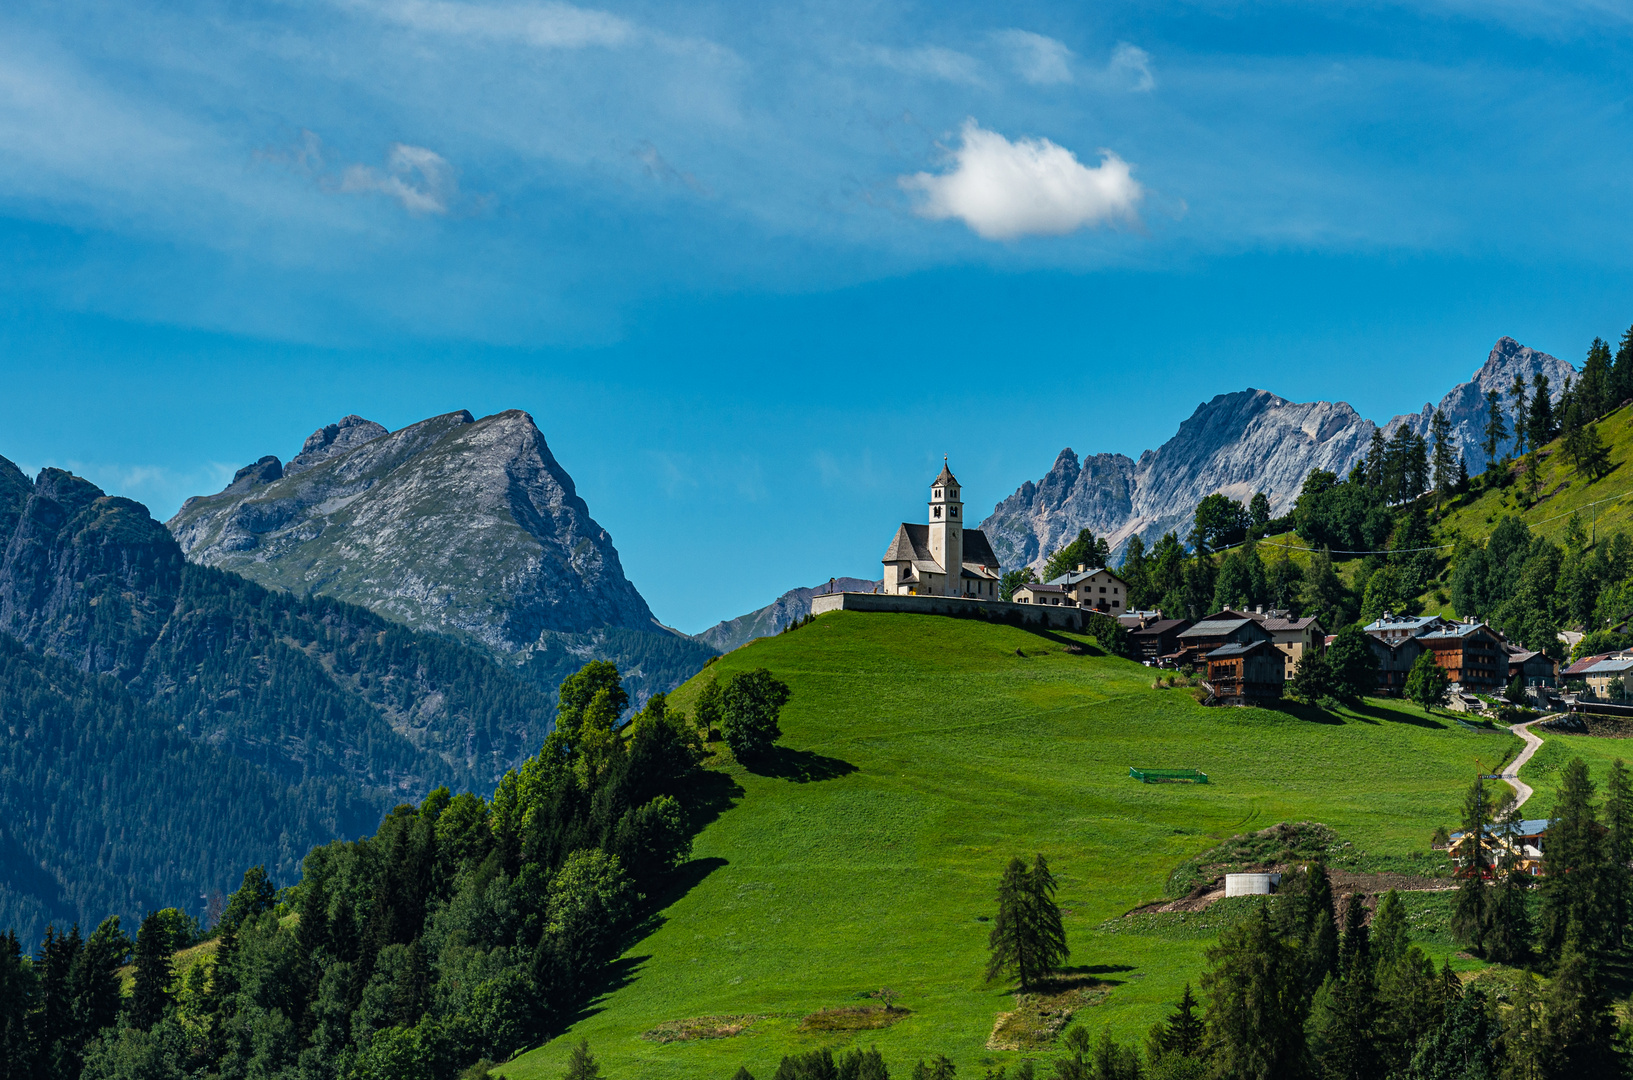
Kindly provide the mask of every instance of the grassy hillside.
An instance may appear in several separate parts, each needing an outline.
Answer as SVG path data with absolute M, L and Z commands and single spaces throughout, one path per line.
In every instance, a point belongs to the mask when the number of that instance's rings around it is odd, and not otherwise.
M 784 1053 L 824 1046 L 877 1044 L 894 1070 L 937 1052 L 952 1056 L 962 1075 L 980 1075 L 981 1063 L 1016 1059 L 984 1048 L 996 1014 L 1014 1007 L 1011 994 L 981 982 L 996 877 L 1009 856 L 1045 852 L 1060 878 L 1074 962 L 1114 984 L 1103 1002 L 1079 1014 L 1082 1023 L 1139 1036 L 1198 974 L 1218 922 L 1144 919 L 1101 925 L 1162 894 L 1170 870 L 1222 838 L 1285 821 L 1323 821 L 1354 845 L 1334 854 L 1354 864 L 1388 869 L 1424 851 L 1435 825 L 1451 824 L 1477 758 L 1489 768 L 1520 746 L 1509 733 L 1479 731 L 1382 702 L 1336 718 L 1266 710 L 1202 709 L 1182 690 L 1152 690 L 1149 670 L 1111 657 L 1067 653 L 1072 638 L 937 617 L 834 612 L 793 633 L 758 641 L 723 658 L 698 679 L 766 666 L 794 689 L 783 719 L 785 755 L 768 776 L 725 765 L 741 790 L 734 806 L 700 834 L 689 869 L 696 883 L 669 903 L 648 934 L 628 947 L 616 983 L 565 1036 L 503 1068 L 512 1080 L 559 1076 L 571 1042 L 587 1037 L 610 1077 L 729 1077 L 741 1063 L 764 1078 Z M 800 1033 L 800 1018 L 885 986 L 913 1014 L 889 1029 L 845 1035 Z M 705 1016 L 763 1016 L 738 1037 L 662 1043 L 641 1038 L 659 1025 Z M 1209 786 L 1142 785 L 1127 778 L 1129 765 L 1198 767 L 1214 778 Z M 683 707 L 700 684 L 696 678 L 675 695 Z
M 1596 525 L 1601 534 L 1612 531 L 1633 532 L 1633 413 L 1633 405 L 1619 409 L 1599 421 L 1599 432 L 1610 452 L 1611 471 L 1591 484 L 1585 474 L 1579 474 L 1561 452 L 1559 439 L 1543 448 L 1542 479 L 1535 502 L 1521 480 L 1505 490 L 1464 497 L 1440 522 L 1439 529 L 1448 537 L 1458 533 L 1473 538 L 1484 538 L 1505 515 L 1519 515 L 1531 526 L 1533 533 L 1560 542 L 1572 512 L 1580 514 L 1584 527 Z

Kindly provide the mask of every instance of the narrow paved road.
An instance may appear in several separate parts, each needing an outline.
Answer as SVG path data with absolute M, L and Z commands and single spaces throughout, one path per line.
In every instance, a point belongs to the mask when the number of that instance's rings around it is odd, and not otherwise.
M 1513 725 L 1510 730 L 1519 735 L 1525 742 L 1525 747 L 1500 775 L 1516 791 L 1516 807 L 1522 806 L 1533 795 L 1533 788 L 1518 779 L 1518 772 L 1532 757 L 1542 744 L 1543 740 L 1531 732 L 1530 726 L 1549 718 L 1543 717 L 1526 723 Z

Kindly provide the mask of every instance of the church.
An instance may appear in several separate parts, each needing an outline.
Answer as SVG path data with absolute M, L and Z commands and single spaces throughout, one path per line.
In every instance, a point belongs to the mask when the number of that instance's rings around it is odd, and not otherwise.
M 964 528 L 958 482 L 946 464 L 932 483 L 927 524 L 902 523 L 883 559 L 883 593 L 896 595 L 949 596 L 996 601 L 1000 599 L 1001 567 L 983 530 Z

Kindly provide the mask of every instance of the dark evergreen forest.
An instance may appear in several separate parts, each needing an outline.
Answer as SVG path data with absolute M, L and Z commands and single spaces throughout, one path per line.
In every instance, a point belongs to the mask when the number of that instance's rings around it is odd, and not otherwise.
M 539 753 L 502 777 L 490 800 L 438 787 L 419 803 L 397 805 L 372 837 L 315 846 L 283 891 L 260 866 L 247 871 L 211 934 L 213 963 L 176 971 L 173 951 L 196 942 L 197 925 L 170 912 L 151 912 L 138 923 L 108 918 L 91 934 L 51 929 L 30 961 L 10 934 L 0 938 L 0 1079 L 279 1077 L 291 1080 L 448 1080 L 482 1059 L 503 1059 L 565 1025 L 607 976 L 622 941 L 693 878 L 677 867 L 687 858 L 694 833 L 734 795 L 729 778 L 697 767 L 704 751 L 699 722 L 668 712 L 659 694 L 622 730 L 616 725 L 629 702 L 614 665 L 594 661 L 562 685 L 557 723 Z M 154 729 L 140 748 L 255 772 L 243 762 Z M 145 722 L 140 706 L 113 679 L 81 680 L 82 696 L 107 700 L 100 713 L 124 710 L 133 729 Z M 8 656 L 43 688 L 64 667 L 10 645 Z M 133 992 L 121 1003 L 117 968 L 128 961 L 135 967 Z M 728 687 L 720 726 L 734 722 Z
M 485 791 L 543 741 L 551 719 L 551 696 L 531 680 L 448 638 L 407 630 L 359 607 L 325 599 L 272 592 L 229 573 L 186 564 L 169 533 L 138 502 L 106 496 L 92 484 L 59 470 L 45 470 L 36 485 L 0 458 L 0 840 L 6 855 L 0 877 L 0 925 L 16 928 L 26 946 L 38 941 L 47 921 L 91 925 L 109 913 L 130 920 L 149 908 L 174 906 L 199 915 L 204 897 L 232 887 L 245 865 L 261 864 L 288 880 L 312 845 L 371 832 L 389 808 L 445 785 L 456 791 Z

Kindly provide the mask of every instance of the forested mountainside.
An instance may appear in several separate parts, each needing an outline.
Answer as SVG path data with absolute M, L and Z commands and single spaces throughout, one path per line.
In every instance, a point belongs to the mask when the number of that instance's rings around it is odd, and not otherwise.
M 662 627 L 624 573 L 610 535 L 594 519 L 529 414 L 514 410 L 479 419 L 464 411 L 434 417 L 394 432 L 354 415 L 316 431 L 286 468 L 272 455 L 242 469 L 221 494 L 189 499 L 168 525 L 189 561 L 230 570 L 272 588 L 344 599 L 410 627 L 452 635 L 479 646 L 550 691 L 588 659 L 612 660 L 624 673 L 636 701 L 671 688 L 701 668 L 714 649 Z
M 1148 547 L 1168 530 L 1185 536 L 1197 503 L 1217 492 L 1243 503 L 1260 491 L 1269 497 L 1273 517 L 1288 514 L 1306 476 L 1315 468 L 1343 475 L 1366 454 L 1377 426 L 1343 402 L 1293 403 L 1265 391 L 1252 389 L 1218 396 L 1200 406 L 1159 449 L 1145 451 L 1137 462 L 1119 453 L 1080 458 L 1070 447 L 1061 451 L 1049 472 L 1037 482 L 1029 481 L 999 503 L 982 525 L 1005 567 L 1040 566 L 1047 553 L 1067 544 L 1084 528 L 1108 540 L 1118 558 L 1131 537 L 1140 536 Z M 1568 363 L 1504 337 L 1495 344 L 1482 367 L 1439 402 L 1471 474 L 1483 470 L 1488 460 L 1483 446 L 1487 391 L 1496 390 L 1505 400 L 1517 376 L 1530 387 L 1537 375 L 1547 378 L 1551 399 L 1557 402 L 1574 370 Z M 1426 439 L 1436 406 L 1426 405 L 1421 413 L 1393 417 L 1381 429 L 1391 439 L 1401 427 Z
M 789 590 L 769 605 L 735 618 L 723 621 L 694 637 L 722 653 L 728 652 L 755 639 L 776 634 L 811 614 L 811 597 L 830 591 L 841 592 L 873 592 L 882 581 L 844 577 L 839 577 L 830 582 L 807 588 L 802 587 Z
M 187 564 L 172 536 L 135 501 L 110 497 L 83 479 L 49 468 L 33 483 L 0 458 L 0 523 L 8 532 L 0 567 L 0 630 L 10 650 L 0 709 L 5 763 L 0 778 L 0 822 L 10 840 L 30 852 L 26 870 L 8 875 L 0 899 L 0 923 L 38 932 L 42 918 L 95 920 L 106 914 L 132 915 L 158 902 L 197 911 L 199 895 L 230 886 L 245 865 L 261 862 L 287 877 L 311 844 L 369 830 L 387 808 L 446 784 L 458 790 L 484 790 L 540 744 L 551 722 L 551 696 L 478 650 L 441 635 L 416 632 L 352 604 L 273 591 L 222 570 Z M 153 793 L 151 802 L 134 797 L 124 812 L 107 800 L 113 790 Z M 187 822 L 250 822 L 237 830 L 174 825 Z

